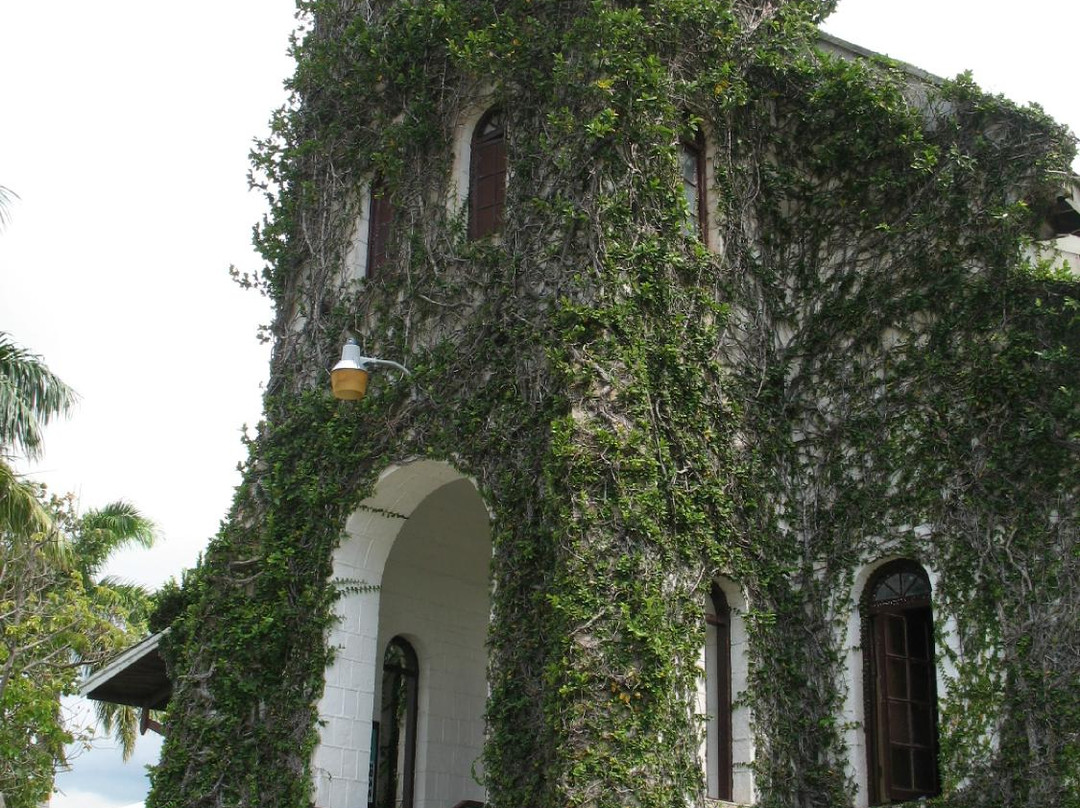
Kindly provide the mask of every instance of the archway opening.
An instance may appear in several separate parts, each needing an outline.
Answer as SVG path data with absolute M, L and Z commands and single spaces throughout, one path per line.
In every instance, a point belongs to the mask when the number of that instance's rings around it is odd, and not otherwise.
M 488 514 L 474 486 L 463 478 L 434 490 L 422 500 L 402 526 L 387 557 L 379 594 L 378 647 L 389 649 L 406 640 L 416 657 L 416 742 L 412 784 L 407 784 L 398 773 L 399 788 L 392 789 L 401 797 L 408 793 L 411 799 L 394 803 L 394 808 L 444 808 L 468 799 L 484 800 L 485 793 L 476 776 L 485 736 L 484 717 L 487 693 L 487 635 L 490 611 L 489 582 L 491 551 Z M 384 666 L 377 686 L 371 719 L 378 722 L 379 749 L 388 718 L 393 731 L 402 721 L 400 712 L 388 716 L 386 704 L 400 711 L 405 703 L 395 693 L 402 688 L 401 677 Z M 399 742 L 396 753 L 403 755 L 407 750 Z
M 373 492 L 348 519 L 345 538 L 334 553 L 334 580 L 347 587 L 335 605 L 337 620 L 327 639 L 334 652 L 318 707 L 320 740 L 313 757 L 315 803 L 325 808 L 389 805 L 416 808 L 442 808 L 470 800 L 481 804 L 485 799 L 480 762 L 485 736 L 484 716 L 487 696 L 487 636 L 490 610 L 489 587 L 491 552 L 489 514 L 475 486 L 446 462 L 422 460 L 389 467 L 381 476 Z

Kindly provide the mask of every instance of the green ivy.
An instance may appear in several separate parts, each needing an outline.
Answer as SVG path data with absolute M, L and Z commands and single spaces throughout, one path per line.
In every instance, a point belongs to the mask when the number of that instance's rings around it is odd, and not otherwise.
M 329 561 L 346 522 L 388 463 L 419 455 L 446 460 L 476 480 L 494 518 L 486 784 L 492 806 L 671 806 L 703 803 L 695 693 L 709 581 L 724 574 L 746 591 L 756 784 L 761 806 L 838 806 L 854 801 L 841 711 L 847 694 L 844 637 L 857 569 L 888 554 L 910 556 L 939 573 L 935 622 L 955 624 L 957 648 L 938 642 L 959 675 L 939 697 L 945 805 L 1076 805 L 1080 729 L 1076 450 L 1079 433 L 1076 282 L 1024 258 L 1042 206 L 1073 155 L 1072 137 L 1040 112 L 983 95 L 966 77 L 935 86 L 886 61 L 846 60 L 819 51 L 816 26 L 833 2 L 383 0 L 354 4 L 304 1 L 292 98 L 253 157 L 255 181 L 268 190 L 273 212 L 256 233 L 267 267 L 254 284 L 274 299 L 276 347 L 263 424 L 228 521 L 185 587 L 168 650 L 176 688 L 150 806 L 307 806 L 333 597 Z M 511 170 L 500 238 L 469 243 L 450 187 L 456 126 L 481 103 L 505 110 Z M 347 281 L 341 268 L 365 186 L 379 175 L 397 209 L 392 264 L 363 282 Z M 410 386 L 379 382 L 361 404 L 332 402 L 323 372 L 349 332 L 372 354 L 399 357 L 414 371 Z M 712 216 L 720 237 L 707 247 L 688 229 L 677 163 L 680 139 L 699 129 L 713 148 Z

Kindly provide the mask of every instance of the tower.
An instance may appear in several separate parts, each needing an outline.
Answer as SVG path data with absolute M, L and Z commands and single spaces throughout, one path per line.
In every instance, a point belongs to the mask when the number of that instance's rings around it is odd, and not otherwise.
M 1058 436 L 1075 434 L 1077 410 L 1054 397 L 1075 380 L 1067 279 L 1039 274 L 1019 250 L 1068 155 L 1067 136 L 1048 120 L 989 101 L 966 83 L 940 86 L 906 69 L 868 62 L 813 28 L 828 3 L 458 1 L 318 3 L 297 53 L 296 99 L 254 161 L 272 189 L 273 213 L 258 235 L 268 266 L 261 283 L 276 302 L 274 367 L 262 426 L 230 519 L 188 587 L 190 599 L 167 644 L 176 685 L 167 744 L 151 805 L 459 805 L 691 805 L 718 798 L 801 806 L 858 804 L 992 787 L 1039 799 L 1067 788 L 1071 763 L 1063 751 L 1044 786 L 1029 776 L 1047 757 L 1021 738 L 1062 745 L 1047 723 L 1060 699 L 1023 714 L 1016 687 L 1039 685 L 1019 638 L 1031 629 L 987 606 L 978 581 L 1044 616 L 1053 633 L 1071 630 L 1055 609 L 1065 595 L 1027 589 L 995 538 L 1025 530 L 1025 565 L 1066 558 L 1075 536 L 1074 455 Z M 412 375 L 376 374 L 362 400 L 336 403 L 324 389 L 326 371 L 349 336 L 367 353 L 407 364 Z M 974 765 L 974 750 L 999 731 L 1011 764 L 993 772 Z M 1070 348 L 1044 366 L 1009 348 L 1057 341 Z M 989 696 L 976 686 L 989 659 L 1003 672 Z M 1041 458 L 1037 473 L 1007 460 L 1018 452 Z M 961 683 L 943 702 L 945 678 Z M 1063 660 L 1046 677 L 1069 676 Z

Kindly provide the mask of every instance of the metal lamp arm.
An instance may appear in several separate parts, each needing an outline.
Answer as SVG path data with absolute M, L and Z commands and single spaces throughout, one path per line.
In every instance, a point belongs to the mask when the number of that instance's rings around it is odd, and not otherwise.
M 404 366 L 394 361 L 370 357 L 361 357 L 357 363 L 362 367 L 368 365 L 386 366 L 394 368 L 404 373 L 411 376 L 411 372 Z

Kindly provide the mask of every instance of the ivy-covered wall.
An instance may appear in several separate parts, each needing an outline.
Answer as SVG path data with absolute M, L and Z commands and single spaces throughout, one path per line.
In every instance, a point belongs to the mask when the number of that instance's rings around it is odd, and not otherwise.
M 292 104 L 275 116 L 275 134 L 253 157 L 274 209 L 256 236 L 268 265 L 250 282 L 275 300 L 275 350 L 265 415 L 230 516 L 186 586 L 168 649 L 175 689 L 162 761 L 154 773 L 150 806 L 307 806 L 334 585 L 329 563 L 345 521 L 389 463 L 419 456 L 446 460 L 476 480 L 492 514 L 493 561 L 486 786 L 496 808 L 704 804 L 694 700 L 709 583 L 722 573 L 746 591 L 756 786 L 761 806 L 845 806 L 856 799 L 840 711 L 848 693 L 843 628 L 856 604 L 851 582 L 862 565 L 888 556 L 907 556 L 936 571 L 935 622 L 955 625 L 955 640 L 938 644 L 958 673 L 939 697 L 943 805 L 1077 806 L 1080 769 L 1080 556 L 1077 551 L 1078 342 L 1075 279 L 1025 260 L 1024 245 L 1073 157 L 1072 137 L 1040 113 L 985 96 L 967 80 L 927 84 L 892 64 L 845 60 L 821 51 L 815 25 L 833 3 L 700 0 L 304 0 Z M 477 109 L 504 110 L 510 170 L 504 226 L 499 237 L 469 242 L 452 174 L 458 126 Z M 391 262 L 371 278 L 351 281 L 343 265 L 371 178 L 379 176 L 396 208 Z M 347 334 L 359 336 L 365 353 L 401 360 L 414 371 L 408 384 L 377 376 L 362 403 L 332 401 L 325 376 Z M 710 245 L 687 228 L 678 143 L 699 130 L 710 150 Z

